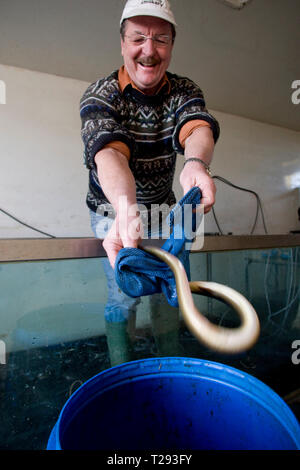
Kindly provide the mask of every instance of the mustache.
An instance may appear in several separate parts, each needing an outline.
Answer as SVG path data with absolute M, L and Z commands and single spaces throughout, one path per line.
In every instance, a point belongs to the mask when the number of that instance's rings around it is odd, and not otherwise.
M 153 66 L 159 64 L 159 60 L 154 57 L 143 57 L 139 59 L 136 61 L 142 65 L 147 66 Z

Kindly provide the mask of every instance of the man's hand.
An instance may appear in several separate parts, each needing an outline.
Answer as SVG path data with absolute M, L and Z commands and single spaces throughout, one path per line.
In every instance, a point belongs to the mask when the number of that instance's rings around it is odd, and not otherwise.
M 105 148 L 96 154 L 95 161 L 97 166 L 99 182 L 105 195 L 115 209 L 117 215 L 109 232 L 103 242 L 103 246 L 107 254 L 110 264 L 114 268 L 116 258 L 120 249 L 127 247 L 137 247 L 140 240 L 143 236 L 143 226 L 138 214 L 138 208 L 136 202 L 136 189 L 135 180 L 129 166 L 127 157 L 118 151 L 112 148 Z
M 210 211 L 215 201 L 216 188 L 213 179 L 208 174 L 202 163 L 199 161 L 188 161 L 184 167 L 180 175 L 180 183 L 185 194 L 193 187 L 198 186 L 202 193 L 202 198 L 201 202 L 204 206 L 204 214 Z M 199 158 L 206 162 L 208 166 L 212 159 L 214 148 L 213 134 L 210 128 L 205 126 L 205 127 L 196 128 L 189 137 L 185 140 L 185 159 L 194 158 Z
M 137 248 L 140 241 L 143 237 L 143 225 L 138 215 L 132 215 L 125 212 L 123 213 L 117 214 L 109 232 L 105 238 L 103 242 L 103 247 L 107 254 L 110 264 L 114 268 L 117 255 L 119 251 L 123 248 Z
M 216 188 L 213 179 L 210 177 L 201 163 L 196 161 L 189 161 L 185 166 L 182 171 L 180 175 L 180 183 L 183 189 L 184 195 L 191 189 L 196 186 L 199 187 L 202 193 L 202 197 L 201 202 L 204 206 L 204 214 L 210 211 L 215 201 Z

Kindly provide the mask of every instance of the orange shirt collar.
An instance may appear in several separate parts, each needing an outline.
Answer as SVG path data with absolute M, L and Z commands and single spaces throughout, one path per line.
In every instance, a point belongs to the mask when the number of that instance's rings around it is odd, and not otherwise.
M 129 84 L 134 88 L 143 93 L 142 91 L 138 89 L 138 88 L 131 79 L 124 65 L 119 69 L 118 76 L 119 83 L 122 93 L 124 90 Z M 170 93 L 171 87 L 170 81 L 169 80 L 166 74 L 165 74 L 161 84 L 159 88 L 156 93 L 157 95 L 161 89 L 167 84 L 168 86 L 168 93 Z

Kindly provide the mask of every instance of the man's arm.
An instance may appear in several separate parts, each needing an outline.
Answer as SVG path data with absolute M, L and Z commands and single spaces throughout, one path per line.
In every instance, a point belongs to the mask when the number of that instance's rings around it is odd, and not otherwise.
M 137 247 L 139 241 L 142 237 L 142 224 L 137 216 L 135 211 L 136 205 L 136 187 L 134 177 L 129 167 L 127 157 L 120 152 L 112 148 L 105 148 L 98 152 L 95 157 L 99 182 L 104 193 L 116 212 L 116 217 L 111 229 L 103 242 L 103 246 L 108 256 L 111 265 L 114 267 L 116 257 L 120 249 L 124 247 Z
M 213 179 L 208 174 L 203 164 L 198 161 L 189 161 L 184 167 L 180 175 L 180 183 L 185 194 L 193 187 L 197 186 L 201 189 L 202 195 L 201 203 L 204 204 L 204 212 L 206 213 L 210 211 L 215 201 L 216 188 Z M 190 136 L 186 139 L 184 155 L 186 160 L 193 157 L 201 159 L 209 166 L 213 157 L 214 145 L 214 141 L 211 129 L 208 127 L 201 127 L 194 130 Z

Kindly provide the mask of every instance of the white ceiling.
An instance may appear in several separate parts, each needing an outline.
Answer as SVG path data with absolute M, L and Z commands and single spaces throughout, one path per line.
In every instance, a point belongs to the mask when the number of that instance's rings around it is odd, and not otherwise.
M 202 87 L 209 108 L 300 131 L 300 105 L 291 103 L 292 82 L 300 79 L 300 0 L 253 0 L 242 10 L 231 9 L 220 0 L 171 0 L 178 27 L 172 63 L 169 70 L 190 77 Z M 0 0 L 0 63 L 91 82 L 119 67 L 121 62 L 119 39 L 119 20 L 124 4 L 124 0 Z

